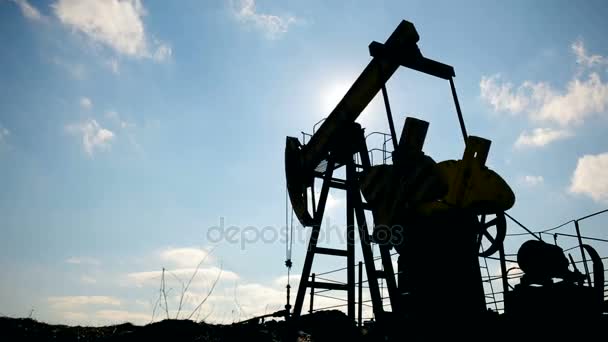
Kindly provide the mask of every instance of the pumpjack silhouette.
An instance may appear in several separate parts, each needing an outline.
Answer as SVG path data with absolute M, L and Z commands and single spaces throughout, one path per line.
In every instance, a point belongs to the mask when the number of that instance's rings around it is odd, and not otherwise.
M 355 231 L 359 237 L 376 328 L 387 338 L 396 339 L 403 336 L 433 338 L 447 335 L 450 330 L 428 331 L 429 324 L 453 327 L 467 336 L 494 315 L 487 310 L 479 258 L 496 255 L 500 263 L 504 293 L 504 316 L 515 322 L 525 322 L 531 317 L 553 320 L 563 316 L 590 319 L 601 316 L 604 302 L 603 263 L 597 252 L 589 244 L 583 247 L 593 262 L 595 274 L 593 283 L 577 270 L 569 270 L 570 263 L 560 247 L 536 240 L 528 241 L 521 246 L 516 260 L 525 274 L 519 285 L 510 291 L 503 245 L 507 231 L 505 214 L 515 203 L 515 195 L 505 180 L 486 165 L 491 143 L 489 139 L 468 135 L 455 88 L 453 67 L 425 57 L 417 46 L 419 36 L 413 24 L 403 20 L 384 43 L 373 42 L 368 46 L 372 59 L 344 96 L 306 143 L 295 137 L 287 137 L 285 151 L 285 172 L 291 205 L 300 223 L 312 229 L 293 309 L 289 314 L 290 319 L 300 318 L 307 288 L 347 291 L 347 316 L 355 320 Z M 407 117 L 398 139 L 385 84 L 401 66 L 448 81 L 465 147 L 460 159 L 437 162 L 423 151 L 429 123 L 418 118 Z M 382 93 L 390 132 L 388 140 L 392 147 L 388 163 L 373 165 L 370 158 L 364 130 L 355 120 L 378 93 Z M 344 249 L 327 248 L 317 245 L 330 189 L 343 190 L 346 194 L 346 245 Z M 347 279 L 345 284 L 310 280 L 314 259 L 317 254 L 346 257 Z M 379 288 L 380 279 L 386 283 L 390 305 L 384 305 Z M 373 245 L 378 247 L 383 269 L 375 268 Z M 393 250 L 399 254 L 397 272 L 393 268 L 391 254 Z M 373 223 L 367 221 L 365 211 L 372 211 Z M 344 170 L 342 180 L 335 176 L 340 169 Z M 314 187 L 320 181 L 320 192 Z M 482 247 L 484 238 L 490 244 Z M 450 294 L 441 296 L 447 288 Z

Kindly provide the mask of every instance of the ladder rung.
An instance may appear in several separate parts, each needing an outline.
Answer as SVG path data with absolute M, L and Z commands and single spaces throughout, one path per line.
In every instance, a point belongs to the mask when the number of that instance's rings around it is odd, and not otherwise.
M 376 277 L 381 278 L 386 278 L 386 272 L 383 270 L 377 270 L 375 271 Z
M 347 189 L 347 185 L 345 180 L 342 179 L 332 178 L 330 180 L 330 186 L 339 189 L 345 190 Z M 325 173 L 324 172 L 314 171 L 313 173 L 316 177 L 324 179 L 325 175 Z M 338 169 L 338 166 L 335 166 L 334 169 Z
M 312 287 L 316 289 L 339 290 L 347 290 L 348 286 L 345 284 L 336 283 L 324 282 L 318 282 L 314 281 L 316 282 L 308 282 L 309 287 Z
M 338 256 L 342 256 L 346 257 L 348 255 L 348 251 L 344 250 L 328 248 L 318 247 L 315 248 L 315 253 L 330 255 Z
M 347 186 L 345 182 L 338 181 L 334 180 L 333 179 L 330 183 L 330 185 L 331 187 L 343 190 L 347 190 Z

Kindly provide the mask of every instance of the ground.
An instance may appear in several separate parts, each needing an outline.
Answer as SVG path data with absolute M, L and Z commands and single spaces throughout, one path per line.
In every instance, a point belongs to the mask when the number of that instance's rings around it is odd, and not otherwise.
M 187 341 L 280 341 L 288 340 L 299 341 L 311 340 L 315 341 L 358 340 L 362 338 L 361 330 L 340 311 L 324 311 L 302 317 L 299 322 L 298 327 L 289 335 L 285 321 L 267 321 L 263 323 L 241 323 L 226 325 L 216 325 L 186 320 L 166 320 L 142 326 L 138 326 L 128 323 L 118 325 L 99 327 L 89 327 L 58 325 L 52 325 L 26 318 L 16 318 L 0 317 L 0 330 L 5 335 L 16 341 L 76 341 L 80 342 L 99 341 L 137 341 L 142 340 Z

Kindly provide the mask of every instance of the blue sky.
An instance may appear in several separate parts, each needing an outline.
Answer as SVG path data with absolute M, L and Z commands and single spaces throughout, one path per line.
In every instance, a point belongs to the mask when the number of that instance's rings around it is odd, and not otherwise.
M 149 322 L 157 298 L 161 267 L 172 270 L 169 308 L 174 316 L 181 286 L 174 276 L 187 280 L 207 253 L 183 311 L 189 313 L 220 272 L 217 288 L 199 314 L 221 323 L 280 308 L 284 304 L 285 246 L 281 241 L 214 241 L 207 233 L 223 219 L 226 226 L 272 228 L 277 235 L 285 224 L 283 153 L 285 135 L 297 136 L 328 114 L 369 60 L 367 45 L 373 40 L 384 41 L 403 18 L 414 23 L 421 37 L 419 46 L 426 56 L 455 66 L 455 80 L 469 133 L 493 140 L 488 164 L 509 182 L 518 197 L 511 214 L 536 231 L 608 207 L 608 142 L 606 138 L 608 103 L 607 3 L 593 0 L 582 4 L 565 1 L 464 1 L 457 7 L 450 1 L 198 1 L 0 0 L 0 40 L 2 44 L 0 83 L 0 230 L 0 264 L 6 274 L 0 279 L 0 315 L 33 316 L 44 321 L 92 324 L 126 321 Z M 436 160 L 459 159 L 463 147 L 447 83 L 401 69 L 388 84 L 398 130 L 407 114 L 431 122 L 425 151 Z M 358 120 L 370 131 L 388 131 L 381 101 L 374 100 Z M 330 211 L 334 225 L 342 225 L 340 194 L 333 194 Z M 581 223 L 585 234 L 601 236 L 602 217 Z M 303 236 L 294 246 L 294 273 L 300 273 L 304 250 Z M 341 264 L 323 259 L 314 266 L 328 270 Z M 514 253 L 522 238 L 508 243 Z M 564 248 L 574 242 L 563 240 Z M 513 224 L 509 231 L 520 232 Z

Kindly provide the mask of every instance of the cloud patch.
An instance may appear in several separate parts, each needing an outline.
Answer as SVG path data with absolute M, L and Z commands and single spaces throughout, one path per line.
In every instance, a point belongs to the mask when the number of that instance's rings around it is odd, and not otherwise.
M 43 17 L 38 9 L 30 4 L 27 0 L 10 0 L 13 2 L 18 5 L 24 17 L 30 20 L 38 21 L 43 19 Z
M 269 39 L 277 39 L 287 33 L 291 25 L 296 22 L 296 17 L 289 15 L 277 15 L 262 13 L 257 10 L 255 0 L 235 0 L 230 2 L 233 13 L 239 21 L 245 24 L 251 25 L 263 33 Z
M 491 105 L 495 111 L 514 114 L 525 113 L 533 121 L 559 125 L 563 127 L 573 124 L 580 124 L 593 115 L 604 112 L 608 107 L 608 84 L 602 81 L 598 73 L 593 72 L 586 78 L 576 78 L 568 82 L 564 90 L 558 90 L 543 82 L 536 82 L 526 81 L 516 89 L 510 82 L 503 82 L 501 75 L 483 76 L 480 85 L 482 99 Z
M 51 6 L 55 15 L 60 22 L 74 31 L 82 34 L 94 42 L 112 49 L 118 54 L 133 58 L 149 58 L 161 62 L 170 58 L 172 54 L 172 49 L 167 43 L 148 37 L 142 18 L 146 15 L 146 11 L 140 0 L 90 0 L 86 1 L 76 0 L 59 0 Z
M 80 105 L 82 109 L 89 110 L 91 109 L 93 105 L 91 99 L 87 97 L 82 97 L 80 100 Z
M 113 140 L 115 139 L 115 134 L 111 131 L 103 127 L 94 119 L 88 119 L 79 123 L 67 124 L 64 129 L 69 133 L 75 135 L 80 136 L 83 148 L 87 155 L 92 157 L 95 152 L 109 149 Z
M 544 177 L 542 176 L 527 175 L 523 177 L 522 178 L 523 183 L 529 186 L 536 186 L 540 185 L 544 183 Z
M 577 63 L 582 66 L 590 68 L 595 66 L 604 65 L 608 64 L 608 59 L 605 57 L 597 54 L 591 55 L 588 54 L 582 40 L 579 39 L 570 46 L 575 55 L 577 59 Z
M 204 260 L 208 263 L 212 261 L 210 253 L 204 249 L 193 247 L 183 247 L 181 248 L 169 248 L 162 251 L 160 255 L 161 260 L 170 263 L 171 266 L 182 268 L 189 268 L 196 267 L 200 262 Z
M 547 145 L 555 141 L 565 139 L 573 135 L 570 131 L 563 129 L 541 128 L 537 128 L 529 132 L 525 131 L 521 133 L 515 143 L 515 147 L 519 148 L 530 147 L 542 147 Z
M 580 125 L 590 118 L 604 114 L 608 109 L 608 83 L 604 82 L 595 68 L 607 64 L 607 60 L 604 56 L 588 54 L 581 39 L 571 44 L 571 49 L 576 58 L 576 62 L 581 68 L 562 89 L 554 87 L 546 82 L 525 81 L 518 87 L 503 79 L 502 75 L 482 76 L 480 83 L 480 91 L 481 99 L 490 105 L 494 111 L 508 113 L 514 115 L 524 115 L 530 120 L 547 126 L 538 128 L 529 133 L 524 131 L 515 142 L 515 147 L 535 147 L 544 146 L 550 143 L 573 135 L 571 127 Z
M 608 203 L 608 152 L 596 155 L 585 155 L 578 159 L 577 165 L 571 179 L 571 183 L 569 189 L 570 193 L 585 195 L 597 202 Z
M 64 319 L 60 322 L 63 324 L 67 323 L 71 325 L 96 326 L 104 326 L 124 323 L 127 322 L 135 324 L 142 325 L 150 323 L 151 315 L 146 313 L 126 310 L 114 309 L 90 310 L 86 310 L 87 308 L 83 307 L 81 311 L 64 311 L 59 314 Z
M 101 306 L 118 306 L 121 304 L 120 300 L 114 297 L 108 296 L 60 296 L 56 297 L 51 297 L 47 298 L 47 300 L 51 306 L 58 310 L 71 310 L 75 308 L 86 306 L 94 305 Z

